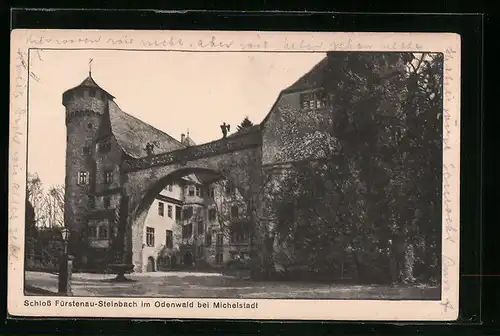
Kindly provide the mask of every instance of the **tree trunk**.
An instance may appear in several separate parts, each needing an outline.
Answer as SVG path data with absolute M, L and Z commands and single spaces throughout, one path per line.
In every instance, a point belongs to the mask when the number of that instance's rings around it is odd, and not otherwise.
M 404 283 L 414 283 L 415 281 L 414 275 L 413 272 L 415 261 L 415 257 L 413 245 L 409 243 L 405 243 L 404 256 L 403 280 Z

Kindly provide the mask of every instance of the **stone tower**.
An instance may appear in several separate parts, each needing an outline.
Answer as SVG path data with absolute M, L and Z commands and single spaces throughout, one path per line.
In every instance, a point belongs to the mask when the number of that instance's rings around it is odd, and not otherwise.
M 63 93 L 62 103 L 66 109 L 66 127 L 67 131 L 66 146 L 66 166 L 64 224 L 71 230 L 69 249 L 71 253 L 78 255 L 78 249 L 74 244 L 80 240 L 82 232 L 86 227 L 86 215 L 90 209 L 89 198 L 95 188 L 95 181 L 96 167 L 95 163 L 96 137 L 100 126 L 108 109 L 108 100 L 115 98 L 98 86 L 92 77 L 89 70 L 89 76 L 79 85 Z

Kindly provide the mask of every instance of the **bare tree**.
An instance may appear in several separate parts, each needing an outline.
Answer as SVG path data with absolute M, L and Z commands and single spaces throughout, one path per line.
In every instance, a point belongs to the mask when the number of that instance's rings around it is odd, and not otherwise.
M 46 199 L 45 203 L 46 205 L 47 219 L 47 223 L 49 227 L 60 227 L 64 226 L 64 187 L 61 185 L 57 185 L 51 187 L 46 195 Z
M 46 220 L 46 210 L 45 203 L 46 199 L 44 193 L 43 184 L 37 173 L 32 174 L 28 174 L 27 185 L 27 197 L 33 208 L 34 212 L 34 222 L 36 227 L 45 226 Z

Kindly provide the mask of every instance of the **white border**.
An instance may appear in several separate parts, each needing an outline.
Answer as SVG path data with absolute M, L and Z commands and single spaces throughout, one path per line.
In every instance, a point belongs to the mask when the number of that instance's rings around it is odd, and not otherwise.
M 119 317 L 142 318 L 216 318 L 282 320 L 350 320 L 445 321 L 456 320 L 458 316 L 459 280 L 459 203 L 460 149 L 460 36 L 456 34 L 440 33 L 338 33 L 260 32 L 136 31 L 58 30 L 14 30 L 11 35 L 11 82 L 9 174 L 8 300 L 8 313 L 15 316 L 66 317 Z M 90 308 L 46 307 L 28 307 L 24 305 L 25 297 L 23 293 L 24 246 L 23 242 L 25 201 L 27 122 L 27 53 L 29 48 L 77 48 L 165 50 L 248 50 L 248 44 L 252 44 L 251 50 L 266 51 L 325 51 L 329 50 L 358 51 L 422 51 L 443 52 L 445 56 L 444 73 L 443 217 L 443 287 L 441 301 L 325 300 L 271 300 L 225 299 L 224 302 L 258 302 L 258 309 L 212 309 L 196 308 L 197 302 L 212 302 L 221 300 L 203 299 L 159 299 L 147 298 L 135 299 L 119 298 L 109 299 L 99 298 L 37 297 L 29 296 L 30 300 L 49 300 L 98 302 L 102 300 L 128 302 L 134 301 L 151 303 L 151 308 Z M 155 301 L 181 302 L 193 301 L 195 308 L 153 308 Z

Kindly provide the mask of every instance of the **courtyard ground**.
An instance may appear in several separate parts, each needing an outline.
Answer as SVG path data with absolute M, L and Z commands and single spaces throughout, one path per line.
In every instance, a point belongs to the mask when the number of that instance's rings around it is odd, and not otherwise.
M 226 275 L 219 273 L 176 272 L 133 273 L 127 277 L 133 281 L 122 283 L 117 283 L 110 281 L 116 276 L 108 274 L 100 274 L 78 273 L 73 274 L 72 289 L 74 296 L 127 297 L 153 297 L 234 298 L 263 299 L 267 298 L 356 299 L 381 299 L 398 300 L 402 299 L 425 300 L 440 300 L 440 287 L 422 286 L 357 285 L 304 283 L 292 282 L 255 282 L 236 275 Z M 25 275 L 25 295 L 54 295 L 57 291 L 57 274 L 27 271 Z

